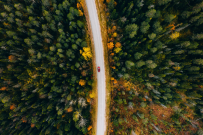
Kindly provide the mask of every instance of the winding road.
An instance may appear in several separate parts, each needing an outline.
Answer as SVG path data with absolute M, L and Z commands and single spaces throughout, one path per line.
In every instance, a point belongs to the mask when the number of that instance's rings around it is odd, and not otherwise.
M 106 131 L 106 115 L 106 92 L 105 73 L 104 58 L 104 54 L 102 40 L 101 31 L 98 16 L 96 7 L 95 0 L 85 0 L 86 2 L 87 7 L 90 21 L 91 25 L 91 28 L 94 42 L 96 58 L 96 67 L 100 66 L 100 72 L 97 72 L 97 83 L 98 89 L 97 87 L 98 93 L 98 100 L 97 121 L 97 126 L 96 135 L 104 135 Z

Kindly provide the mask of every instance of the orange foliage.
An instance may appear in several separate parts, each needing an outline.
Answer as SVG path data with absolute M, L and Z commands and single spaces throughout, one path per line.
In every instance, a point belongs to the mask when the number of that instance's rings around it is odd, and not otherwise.
M 77 8 L 79 9 L 81 7 L 80 3 L 77 3 Z
M 109 27 L 108 32 L 109 33 L 113 32 L 112 31 Z
M 67 115 L 65 114 L 61 116 L 63 117 L 61 118 L 63 118 Z
M 32 128 L 35 127 L 35 124 L 31 123 L 31 126 Z
M 15 60 L 15 56 L 13 55 L 11 55 L 7 58 L 11 61 Z
M 84 4 L 82 0 L 80 3 L 80 4 L 84 9 Z
M 85 80 L 80 79 L 79 84 L 79 85 L 84 86 L 86 82 Z
M 10 110 L 14 110 L 16 108 L 15 105 L 16 104 L 12 104 L 11 106 L 10 104 Z
M 60 125 L 61 124 L 57 124 L 57 129 L 59 129 Z
M 23 123 L 26 123 L 27 121 L 26 117 L 22 117 L 22 119 L 21 119 Z
M 112 29 L 114 32 L 116 30 L 116 26 L 113 26 Z
M 72 112 L 73 110 L 72 106 L 71 108 L 70 106 L 69 108 L 65 110 L 68 112 Z
M 0 90 L 2 90 L 3 91 L 7 89 L 7 87 L 2 87 Z
M 112 56 L 114 56 L 114 53 L 109 54 Z
M 114 45 L 113 42 L 109 42 L 111 43 L 107 43 L 107 45 L 109 49 L 113 49 Z
M 117 80 L 114 80 L 114 84 L 117 84 Z
M 87 98 L 87 102 L 90 102 L 92 100 L 89 98 Z
M 171 27 L 171 26 L 173 27 L 169 30 L 175 30 L 175 28 L 174 24 L 171 24 L 169 25 L 165 28 Z
M 118 5 L 117 4 L 117 2 L 114 2 L 114 6 Z
M 118 41 L 115 45 L 115 47 L 121 47 L 121 43 L 119 42 Z
M 115 69 L 117 67 L 114 66 L 111 68 Z
M 92 129 L 92 128 L 91 124 L 88 128 L 88 131 Z
M 203 88 L 203 85 L 198 85 L 199 88 Z

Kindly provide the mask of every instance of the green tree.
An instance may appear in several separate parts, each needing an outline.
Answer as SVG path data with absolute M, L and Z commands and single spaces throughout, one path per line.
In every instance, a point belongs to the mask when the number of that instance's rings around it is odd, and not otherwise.
M 163 29 L 162 26 L 161 26 L 159 21 L 156 21 L 153 26 L 153 31 L 157 34 L 161 32 L 162 32 Z
M 185 19 L 189 18 L 189 16 L 193 13 L 189 11 L 183 11 L 181 15 L 182 18 Z
M 149 39 L 154 40 L 156 36 L 156 34 L 154 33 L 150 33 L 152 34 L 148 34 Z
M 145 32 L 146 34 L 150 26 L 147 22 L 146 23 L 145 21 L 141 23 L 140 31 L 145 34 Z
M 193 63 L 199 65 L 203 65 L 203 59 L 195 59 L 194 58 Z
M 175 17 L 175 15 L 171 14 L 167 14 L 164 19 L 164 21 L 168 23 L 172 22 L 172 21 Z
M 108 7 L 110 10 L 111 12 L 114 8 L 114 0 L 110 0 L 109 4 L 108 2 Z
M 138 52 L 137 51 L 134 55 L 134 58 L 137 60 L 141 58 L 142 56 L 142 54 Z
M 156 10 L 154 9 L 150 9 L 150 10 L 146 12 L 145 16 L 151 18 L 153 18 L 156 12 Z
M 202 40 L 203 38 L 203 34 L 201 33 L 202 34 L 197 34 L 192 36 L 192 39 L 195 40 L 195 39 L 198 40 Z
M 125 31 L 127 34 L 128 36 L 129 34 L 129 38 L 133 38 L 136 34 L 137 36 L 137 30 L 140 28 L 136 25 L 138 24 L 130 24 L 125 27 Z
M 159 0 L 157 1 L 159 5 L 164 5 L 173 0 Z
M 136 61 L 135 66 L 138 68 L 140 68 L 145 65 L 145 62 L 141 60 L 137 62 Z
M 135 64 L 131 61 L 126 61 L 125 64 L 127 69 L 131 69 L 131 66 L 132 68 Z

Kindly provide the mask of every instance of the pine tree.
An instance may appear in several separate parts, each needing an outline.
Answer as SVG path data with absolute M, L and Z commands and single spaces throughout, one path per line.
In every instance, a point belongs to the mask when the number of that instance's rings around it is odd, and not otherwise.
M 131 25 L 127 25 L 125 28 L 125 32 L 129 35 L 129 38 L 133 38 L 136 34 L 137 36 L 137 30 L 140 28 L 135 24 L 129 24 Z

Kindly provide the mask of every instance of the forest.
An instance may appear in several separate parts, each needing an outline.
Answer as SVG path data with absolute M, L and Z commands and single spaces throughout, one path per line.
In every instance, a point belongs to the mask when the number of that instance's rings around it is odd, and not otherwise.
M 108 49 L 112 89 L 111 90 L 111 104 L 110 108 L 111 118 L 109 121 L 108 134 L 113 135 L 127 135 L 131 134 L 148 135 L 203 135 L 203 100 L 203 35 L 202 31 L 203 27 L 203 0 L 104 0 L 108 29 L 108 42 L 106 46 Z
M 82 2 L 75 0 L 0 0 L 0 87 L 0 135 L 7 135 L 81 135 L 86 134 L 91 131 L 90 109 L 92 84 L 92 55 L 91 48 L 87 40 L 88 35 L 86 25 L 86 21 L 83 13 Z

